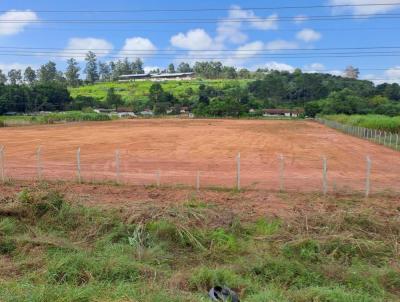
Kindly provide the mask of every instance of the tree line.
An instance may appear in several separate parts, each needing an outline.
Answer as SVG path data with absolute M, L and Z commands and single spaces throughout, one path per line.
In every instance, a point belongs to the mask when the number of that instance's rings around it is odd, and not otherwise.
M 122 99 L 118 92 L 110 89 L 104 101 L 87 96 L 79 96 L 72 100 L 67 88 L 83 85 L 90 85 L 98 81 L 115 81 L 120 75 L 133 73 L 140 74 L 145 73 L 142 60 L 138 59 L 132 61 L 127 58 L 122 60 L 107 62 L 100 62 L 93 52 L 88 52 L 85 59 L 85 66 L 82 71 L 80 65 L 73 57 L 67 61 L 67 66 L 64 72 L 58 70 L 56 64 L 51 61 L 41 66 L 36 70 L 28 66 L 24 71 L 14 69 L 9 71 L 7 75 L 0 71 L 0 115 L 9 112 L 18 112 L 25 113 L 39 111 L 68 110 L 68 109 L 79 110 L 86 108 L 129 106 L 136 112 L 150 107 L 157 114 L 179 113 L 181 107 L 187 107 L 196 114 L 206 116 L 237 116 L 249 114 L 260 115 L 263 108 L 304 108 L 307 116 L 313 116 L 320 114 L 334 114 L 338 113 L 353 114 L 379 113 L 393 116 L 400 114 L 400 87 L 397 83 L 376 85 L 370 81 L 358 79 L 359 69 L 349 66 L 345 71 L 344 77 L 320 73 L 305 73 L 298 69 L 293 72 L 260 69 L 252 71 L 225 66 L 219 61 L 197 62 L 193 65 L 183 62 L 176 66 L 172 63 L 164 70 L 151 70 L 155 73 L 195 72 L 200 79 L 248 79 L 244 81 L 222 81 L 220 85 L 215 85 L 205 82 L 196 88 L 189 87 L 182 92 L 165 91 L 162 84 L 156 83 L 151 86 L 147 94 L 135 99 Z

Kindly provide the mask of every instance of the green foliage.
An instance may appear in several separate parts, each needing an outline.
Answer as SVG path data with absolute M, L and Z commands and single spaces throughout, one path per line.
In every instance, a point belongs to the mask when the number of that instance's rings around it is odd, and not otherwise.
M 239 276 L 231 270 L 222 268 L 220 269 L 211 269 L 207 267 L 200 267 L 195 270 L 192 274 L 189 280 L 189 284 L 191 288 L 201 291 L 208 291 L 211 287 L 219 285 L 237 289 L 245 286 L 246 282 Z
M 396 133 L 400 132 L 400 117 L 398 116 L 394 117 L 390 117 L 381 115 L 329 115 L 324 117 L 326 119 L 344 124 L 366 128 L 371 129 L 376 129 L 382 131 L 387 131 Z
M 67 202 L 61 194 L 40 186 L 22 190 L 14 199 L 0 203 L 0 255 L 1 267 L 0 301 L 110 301 L 179 302 L 208 301 L 207 292 L 214 285 L 228 286 L 240 294 L 241 300 L 253 302 L 322 301 L 331 302 L 354 301 L 397 301 L 400 294 L 399 258 L 396 243 L 400 230 L 396 215 L 383 217 L 378 213 L 358 213 L 350 212 L 309 215 L 307 232 L 302 215 L 285 220 L 269 219 L 241 220 L 229 211 L 229 207 L 195 199 L 176 205 L 161 206 L 145 205 L 135 207 L 135 211 L 123 213 L 80 206 L 75 202 Z
M 307 268 L 305 265 L 295 260 L 290 260 L 282 258 L 268 258 L 263 260 L 260 264 L 254 265 L 251 269 L 254 275 L 264 283 L 273 282 L 282 286 L 301 288 L 317 285 L 322 285 L 324 281 L 323 276 L 316 272 Z
M 117 110 L 119 106 L 123 105 L 123 102 L 121 96 L 116 94 L 114 91 L 114 88 L 110 88 L 107 93 L 107 97 L 106 97 L 105 101 L 108 106 L 113 107 Z

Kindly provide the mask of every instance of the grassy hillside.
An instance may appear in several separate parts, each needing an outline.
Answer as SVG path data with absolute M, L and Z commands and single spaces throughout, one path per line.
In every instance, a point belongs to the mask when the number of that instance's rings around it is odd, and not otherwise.
M 44 302 L 49 301 L 106 301 L 179 302 L 208 301 L 207 292 L 210 287 L 219 284 L 228 286 L 236 290 L 244 302 L 299 302 L 318 301 L 323 302 L 400 301 L 400 265 L 398 245 L 400 230 L 398 215 L 380 211 L 367 211 L 360 206 L 367 201 L 360 197 L 324 200 L 327 210 L 306 215 L 300 211 L 285 219 L 271 218 L 250 219 L 233 214 L 228 205 L 206 203 L 194 198 L 171 206 L 144 203 L 142 207 L 130 212 L 123 212 L 85 207 L 67 200 L 60 194 L 41 186 L 25 189 L 15 196 L 4 197 L 0 204 L 0 300 L 5 302 L 18 301 Z
M 135 82 L 129 82 L 123 83 L 113 82 L 101 83 L 69 89 L 72 97 L 75 98 L 78 96 L 86 96 L 95 98 L 97 100 L 103 100 L 106 96 L 108 88 L 114 88 L 116 92 L 123 97 L 124 101 L 128 102 L 137 99 L 141 99 L 146 100 L 148 95 L 149 89 L 154 82 L 148 81 L 139 81 Z M 185 98 L 187 89 L 191 88 L 196 92 L 198 91 L 198 87 L 202 84 L 213 86 L 217 88 L 221 88 L 228 87 L 233 84 L 239 83 L 243 84 L 250 80 L 202 80 L 189 81 L 171 81 L 163 82 L 162 85 L 164 90 L 171 93 L 178 98 Z

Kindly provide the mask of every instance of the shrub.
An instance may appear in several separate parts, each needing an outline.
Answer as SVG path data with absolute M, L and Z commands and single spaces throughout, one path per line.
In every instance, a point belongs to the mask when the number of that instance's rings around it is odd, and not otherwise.
M 302 288 L 315 285 L 321 285 L 324 281 L 323 276 L 313 271 L 308 269 L 302 264 L 296 261 L 290 261 L 286 259 L 282 258 L 275 258 L 273 259 L 266 259 L 260 264 L 252 267 L 251 271 L 259 280 L 265 284 L 272 282 L 279 284 L 283 286 L 291 287 Z
M 231 288 L 236 289 L 246 286 L 246 282 L 239 276 L 231 270 L 222 268 L 218 269 L 211 269 L 207 267 L 200 267 L 195 270 L 189 280 L 189 284 L 192 289 L 195 289 L 203 292 L 209 290 L 211 287 L 219 285 L 220 286 L 227 286 Z
M 289 258 L 294 258 L 306 261 L 320 261 L 320 246 L 318 242 L 314 240 L 306 239 L 291 243 L 285 244 L 282 249 L 284 255 Z

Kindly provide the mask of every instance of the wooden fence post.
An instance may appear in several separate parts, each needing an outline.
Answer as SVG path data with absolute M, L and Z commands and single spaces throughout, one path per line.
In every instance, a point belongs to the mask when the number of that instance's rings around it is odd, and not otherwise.
M 159 170 L 157 170 L 156 175 L 156 183 L 157 187 L 160 187 L 161 183 L 161 171 Z
M 39 146 L 36 151 L 36 156 L 37 172 L 37 176 L 40 182 L 42 179 L 42 171 L 41 154 L 41 146 Z
M 115 152 L 115 157 L 116 179 L 117 184 L 121 183 L 120 182 L 120 152 L 121 151 L 117 150 Z
M 237 182 L 236 180 L 237 184 L 237 190 L 241 190 L 241 155 L 242 154 L 238 153 L 237 160 Z
M 280 190 L 282 193 L 285 189 L 284 170 L 285 172 L 285 163 L 283 154 L 282 153 L 279 157 L 280 164 L 279 166 L 279 170 L 280 186 Z
M 323 192 L 324 196 L 326 196 L 328 192 L 328 188 L 327 171 L 327 159 L 324 155 L 323 160 Z
M 5 180 L 5 170 L 4 163 L 5 165 L 4 152 L 5 154 L 4 150 L 5 148 L 4 146 L 0 146 L 0 172 L 1 180 L 4 184 Z
M 80 147 L 78 147 L 77 152 L 77 156 L 76 160 L 77 166 L 77 173 L 78 183 L 80 184 L 82 180 L 81 177 L 81 162 L 80 155 L 81 151 Z
M 396 134 L 396 150 L 398 150 L 398 148 L 399 136 L 400 135 Z
M 197 171 L 196 182 L 196 191 L 199 192 L 200 190 L 200 171 Z
M 370 178 L 371 172 L 371 168 L 372 162 L 369 156 L 367 156 L 366 160 L 367 164 L 366 173 L 366 183 L 365 194 L 366 198 L 368 198 L 370 194 L 371 187 Z

